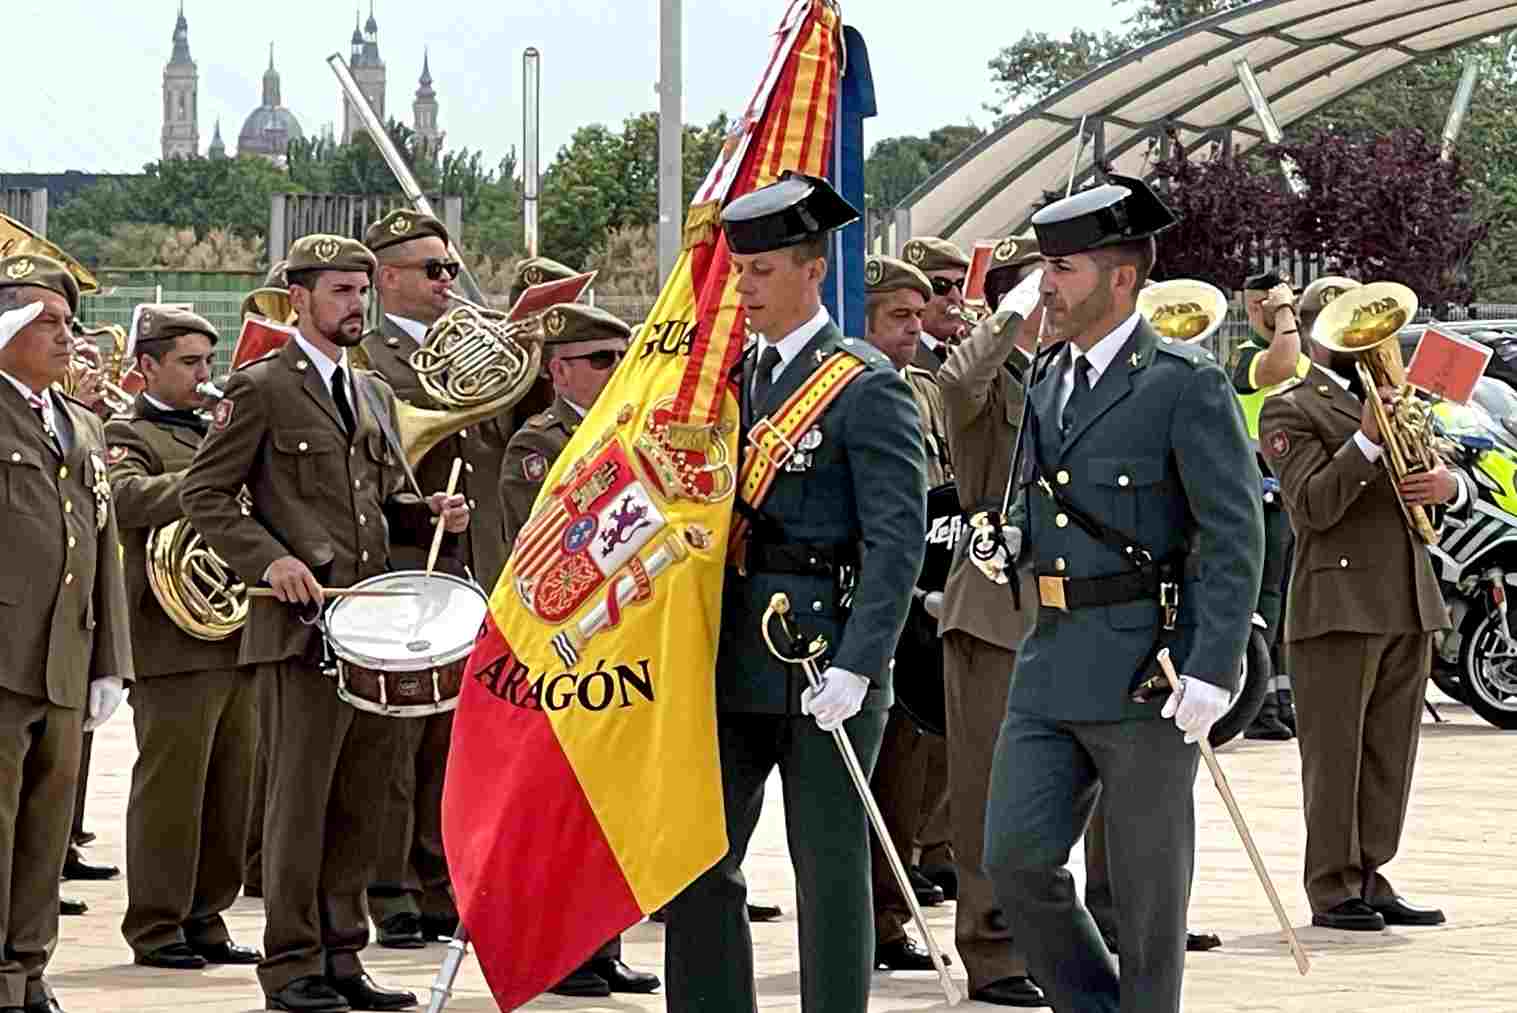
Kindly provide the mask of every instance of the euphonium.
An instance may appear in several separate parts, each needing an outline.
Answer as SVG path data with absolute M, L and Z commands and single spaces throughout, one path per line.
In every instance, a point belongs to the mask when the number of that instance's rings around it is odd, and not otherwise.
M 226 639 L 243 626 L 249 610 L 245 586 L 228 565 L 183 518 L 149 532 L 146 544 L 146 565 L 149 588 L 172 622 L 187 634 L 200 640 L 215 641 Z
M 1221 290 L 1204 281 L 1189 279 L 1175 279 L 1149 284 L 1140 290 L 1137 301 L 1137 310 L 1161 336 L 1187 343 L 1198 343 L 1206 340 L 1223 324 L 1228 311 L 1228 299 Z
M 1430 407 L 1415 397 L 1405 378 L 1405 370 L 1397 335 L 1402 326 L 1414 319 L 1418 308 L 1417 296 L 1408 287 L 1392 282 L 1378 282 L 1343 292 L 1323 309 L 1312 326 L 1311 339 L 1331 351 L 1355 355 L 1358 374 L 1380 430 L 1385 453 L 1383 459 L 1396 485 L 1409 474 L 1430 470 L 1435 464 Z M 1401 501 L 1402 511 L 1411 529 L 1427 544 L 1436 544 L 1439 535 L 1426 508 Z M 1394 387 L 1398 392 L 1388 405 L 1379 393 L 1382 387 Z

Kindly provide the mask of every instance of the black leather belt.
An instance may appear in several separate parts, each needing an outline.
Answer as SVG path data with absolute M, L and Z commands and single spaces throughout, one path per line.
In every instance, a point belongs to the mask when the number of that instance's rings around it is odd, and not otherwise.
M 836 577 L 841 569 L 855 566 L 858 558 L 856 546 L 852 543 L 816 544 L 753 541 L 747 546 L 745 568 L 748 573 L 766 572 L 771 573 Z
M 1040 602 L 1043 606 L 1066 611 L 1082 608 L 1122 604 L 1135 601 L 1156 600 L 1162 605 L 1174 608 L 1178 603 L 1178 568 L 1171 563 L 1161 562 L 1121 573 L 1085 578 L 1070 578 L 1040 574 L 1038 578 Z M 1169 601 L 1172 596 L 1174 601 L 1172 606 Z

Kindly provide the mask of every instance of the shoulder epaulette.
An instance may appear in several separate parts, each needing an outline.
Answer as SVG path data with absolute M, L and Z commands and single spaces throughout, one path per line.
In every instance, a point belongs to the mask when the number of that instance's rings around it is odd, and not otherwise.
M 280 353 L 281 349 L 274 349 L 267 352 L 263 355 L 239 366 L 236 371 L 240 371 L 248 369 L 253 366 L 272 360 Z
M 1215 364 L 1215 356 L 1207 349 L 1201 345 L 1183 342 L 1170 338 L 1161 338 L 1157 346 L 1157 352 L 1166 353 L 1187 363 L 1194 367 L 1199 367 L 1208 363 Z
M 838 350 L 850 354 L 872 368 L 876 368 L 894 370 L 893 366 L 888 358 L 871 344 L 863 339 L 845 337 L 839 342 Z

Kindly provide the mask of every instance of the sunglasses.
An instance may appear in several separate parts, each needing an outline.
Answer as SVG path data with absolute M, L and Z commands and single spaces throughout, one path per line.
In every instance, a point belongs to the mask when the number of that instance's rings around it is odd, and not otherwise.
M 930 277 L 931 288 L 937 297 L 946 296 L 951 290 L 958 289 L 962 294 L 964 287 L 964 279 L 947 279 L 939 277 Z
M 566 356 L 560 357 L 565 361 L 586 361 L 593 370 L 604 371 L 611 369 L 624 357 L 625 352 L 606 350 L 601 350 L 577 356 Z
M 445 274 L 449 280 L 454 280 L 459 276 L 461 269 L 461 262 L 454 260 L 441 260 L 430 257 L 427 261 L 398 264 L 394 266 L 410 268 L 419 268 L 424 270 L 427 278 L 432 281 L 440 280 Z

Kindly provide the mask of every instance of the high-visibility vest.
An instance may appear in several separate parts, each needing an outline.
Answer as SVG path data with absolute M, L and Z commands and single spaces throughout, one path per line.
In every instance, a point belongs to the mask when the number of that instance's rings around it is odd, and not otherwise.
M 1245 418 L 1249 438 L 1256 444 L 1259 437 L 1259 420 L 1265 400 L 1287 388 L 1306 376 L 1312 364 L 1310 358 L 1304 354 L 1299 354 L 1294 378 L 1286 380 L 1266 388 L 1256 390 L 1251 393 L 1237 395 Z

